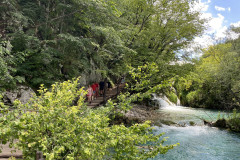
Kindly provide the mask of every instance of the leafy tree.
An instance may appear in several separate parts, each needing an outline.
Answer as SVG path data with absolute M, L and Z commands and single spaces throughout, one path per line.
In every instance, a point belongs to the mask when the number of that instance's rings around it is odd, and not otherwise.
M 196 35 L 201 34 L 203 21 L 199 19 L 199 13 L 190 11 L 191 2 L 186 0 L 182 1 L 172 1 L 168 3 L 164 0 L 125 0 L 121 1 L 117 0 L 77 0 L 41 0 L 34 1 L 24 0 L 14 1 L 16 0 L 6 1 L 1 2 L 1 13 L 2 35 L 4 41 L 9 40 L 13 47 L 11 55 L 20 52 L 24 54 L 24 63 L 20 63 L 16 64 L 16 75 L 25 78 L 26 83 L 37 89 L 42 82 L 48 86 L 57 81 L 66 80 L 84 74 L 91 74 L 91 72 L 98 72 L 110 79 L 117 79 L 127 73 L 127 65 L 137 66 L 146 64 L 148 62 L 156 62 L 164 67 L 165 64 L 174 57 L 174 52 L 180 49 L 192 39 Z
M 20 52 L 14 53 L 11 52 L 12 48 L 12 46 L 10 42 L 8 41 L 1 41 L 0 46 L 0 91 L 1 91 L 7 88 L 11 88 L 15 86 L 17 82 L 20 83 L 24 82 L 24 78 L 19 76 L 16 76 L 16 65 L 20 63 L 20 62 L 24 60 L 24 54 Z
M 224 43 L 211 46 L 208 49 L 204 50 L 204 53 L 199 62 L 195 64 L 195 69 L 185 76 L 181 77 L 178 82 L 178 90 L 181 94 L 181 97 L 184 104 L 189 105 L 195 107 L 202 107 L 215 108 L 228 109 L 239 108 L 239 102 L 240 98 L 239 91 L 239 80 L 240 80 L 238 67 L 239 69 L 239 48 L 238 44 L 239 38 L 228 40 Z
M 131 25 L 127 29 L 125 32 L 126 33 L 127 45 L 136 50 L 139 54 L 132 55 L 131 63 L 135 65 L 143 65 L 147 62 L 157 62 L 162 60 L 166 60 L 168 62 L 175 57 L 175 52 L 183 48 L 187 44 L 196 36 L 200 34 L 203 30 L 203 26 L 204 20 L 199 18 L 199 12 L 195 12 L 190 9 L 193 2 L 186 0 L 169 1 L 163 0 L 133 0 L 135 1 L 124 0 L 121 5 L 123 6 L 121 18 L 122 17 L 126 18 Z

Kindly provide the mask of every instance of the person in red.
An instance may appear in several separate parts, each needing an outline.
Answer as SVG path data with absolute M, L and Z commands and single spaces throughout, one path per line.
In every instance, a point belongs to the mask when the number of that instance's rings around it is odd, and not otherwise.
M 99 95 L 99 85 L 96 81 L 95 85 L 96 87 L 96 97 L 100 96 Z
M 93 91 L 93 99 L 97 98 L 96 97 L 96 89 L 97 87 L 95 83 L 94 82 L 91 86 L 91 87 Z

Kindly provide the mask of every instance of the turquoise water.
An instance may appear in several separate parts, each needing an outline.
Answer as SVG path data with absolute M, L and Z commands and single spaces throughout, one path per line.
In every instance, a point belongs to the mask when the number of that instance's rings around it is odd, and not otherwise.
M 152 160 L 164 159 L 165 160 L 240 160 L 240 134 L 227 131 L 212 127 L 204 126 L 202 120 L 199 118 L 203 118 L 211 120 L 217 119 L 219 112 L 215 111 L 200 109 L 195 109 L 187 107 L 177 106 L 168 106 L 159 108 L 159 112 L 163 113 L 161 119 L 170 120 L 182 124 L 186 124 L 186 127 L 168 126 L 164 125 L 160 127 L 155 126 L 154 134 L 165 132 L 164 137 L 169 137 L 168 141 L 164 144 L 171 144 L 180 143 L 180 146 L 176 147 L 172 150 L 170 150 L 167 154 L 163 155 L 159 155 Z M 189 121 L 194 121 L 197 125 L 195 126 L 189 126 Z M 221 113 L 222 115 L 226 113 Z
M 161 107 L 159 110 L 160 113 L 162 113 L 162 115 L 161 119 L 173 121 L 173 122 L 182 124 L 184 123 L 189 124 L 190 120 L 198 125 L 203 125 L 203 119 L 210 121 L 214 121 L 218 119 L 219 115 L 221 117 L 228 117 L 229 115 L 229 113 L 222 112 L 214 110 L 200 109 L 193 108 L 180 106 L 168 106 L 164 107 Z

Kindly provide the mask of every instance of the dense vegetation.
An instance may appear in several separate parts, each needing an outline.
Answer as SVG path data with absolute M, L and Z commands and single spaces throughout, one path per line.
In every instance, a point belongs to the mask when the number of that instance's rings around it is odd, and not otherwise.
M 24 105 L 19 102 L 15 103 L 15 110 L 9 111 L 6 105 L 2 111 L 3 116 L 0 117 L 0 137 L 2 143 L 10 142 L 10 146 L 14 146 L 23 151 L 24 159 L 31 159 L 36 156 L 36 151 L 41 151 L 46 159 L 50 160 L 63 159 L 136 159 L 142 160 L 153 157 L 160 153 L 163 154 L 176 145 L 168 145 L 164 146 L 163 142 L 167 139 L 163 138 L 159 139 L 163 134 L 155 135 L 151 134 L 152 129 L 148 122 L 141 124 L 136 124 L 130 127 L 126 127 L 123 125 L 109 125 L 110 120 L 109 116 L 118 109 L 128 106 L 131 97 L 125 97 L 121 99 L 119 104 L 115 104 L 110 101 L 105 105 L 108 107 L 103 107 L 93 110 L 88 108 L 84 102 L 86 91 L 77 88 L 78 84 L 78 79 L 74 81 L 66 81 L 62 83 L 53 84 L 50 92 L 42 86 L 39 91 L 40 95 L 35 97 L 28 103 Z M 79 97 L 76 104 L 72 103 Z
M 215 123 L 215 126 L 226 128 L 228 128 L 231 130 L 239 132 L 240 130 L 240 116 L 239 112 L 240 108 L 240 66 L 240 45 L 239 28 L 235 27 L 230 28 L 230 33 L 235 33 L 239 37 L 235 39 L 226 38 L 224 42 L 211 46 L 207 49 L 203 49 L 203 55 L 197 60 L 190 64 L 184 65 L 186 73 L 184 76 L 180 76 L 176 77 L 176 80 L 174 85 L 180 98 L 183 105 L 195 107 L 200 107 L 214 109 L 220 109 L 226 111 L 234 112 L 228 116 L 229 117 L 221 118 Z
M 185 76 L 180 77 L 176 83 L 176 88 L 178 89 L 179 95 L 183 104 L 195 107 L 202 107 L 229 110 L 234 108 L 239 109 L 240 107 L 240 87 L 240 69 L 239 71 L 240 63 L 240 45 L 239 47 L 240 38 L 235 39 L 227 39 L 224 43 L 220 43 L 203 50 L 203 54 L 201 58 L 195 62 L 193 66 Z M 231 28 L 235 33 L 239 33 L 239 28 Z
M 2 116 L 0 122 L 2 143 L 9 141 L 11 146 L 14 140 L 19 140 L 14 144 L 22 150 L 25 158 L 35 157 L 36 151 L 42 151 L 47 159 L 98 159 L 144 159 L 155 156 L 159 153 L 165 153 L 174 146 L 162 146 L 163 141 L 159 140 L 160 135 L 156 136 L 151 135 L 151 129 L 148 122 L 141 125 L 136 124 L 128 128 L 122 125 L 116 125 L 110 126 L 109 119 L 115 113 L 128 110 L 131 102 L 146 97 L 152 92 L 167 87 L 172 76 L 169 72 L 169 62 L 176 58 L 175 53 L 186 46 L 192 39 L 203 31 L 203 24 L 204 20 L 199 18 L 200 13 L 190 10 L 193 1 L 187 0 L 177 0 L 173 1 L 163 0 L 1 0 L 0 5 L 0 86 L 2 91 L 16 88 L 16 84 L 24 84 L 37 90 L 41 84 L 51 88 L 51 92 L 41 88 L 38 96 L 25 105 L 17 102 L 10 108 L 1 103 Z M 77 90 L 77 81 L 55 84 L 53 83 L 66 80 L 83 75 L 89 75 L 95 72 L 99 73 L 102 77 L 111 80 L 117 80 L 121 75 L 126 75 L 130 70 L 131 92 L 120 96 L 118 104 L 110 102 L 103 108 L 89 111 L 83 102 L 83 90 Z M 81 97 L 76 104 L 71 103 L 79 96 Z M 145 76 L 152 77 L 151 81 L 141 78 Z M 146 143 L 151 147 L 145 148 Z M 150 74 L 154 72 L 154 78 Z
M 144 65 L 148 62 L 156 62 L 162 69 L 162 73 L 166 71 L 166 67 L 169 61 L 175 59 L 175 53 L 189 43 L 193 38 L 201 33 L 203 29 L 203 21 L 199 17 L 199 12 L 190 11 L 192 1 L 186 0 L 178 0 L 170 2 L 166 0 L 62 0 L 39 0 L 35 1 L 23 0 L 2 0 L 0 10 L 1 34 L 0 38 L 1 44 L 0 51 L 1 79 L 0 83 L 1 89 L 12 87 L 17 83 L 25 83 L 37 89 L 42 84 L 49 86 L 57 81 L 67 80 L 83 74 L 90 74 L 96 71 L 106 77 L 116 79 L 127 72 L 127 65 L 132 66 Z

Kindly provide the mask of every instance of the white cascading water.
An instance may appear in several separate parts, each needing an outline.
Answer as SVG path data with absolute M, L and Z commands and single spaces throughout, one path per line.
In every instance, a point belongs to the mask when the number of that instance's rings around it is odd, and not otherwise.
M 177 104 L 175 105 L 180 106 L 181 104 L 181 103 L 179 98 L 177 98 Z
M 158 103 L 159 107 L 159 109 L 163 112 L 169 112 L 167 111 L 171 110 L 171 113 L 177 112 L 177 113 L 181 112 L 182 113 L 193 112 L 190 110 L 188 110 L 188 108 L 181 106 L 180 107 L 180 102 L 179 98 L 177 104 L 175 104 L 168 99 L 165 95 L 163 95 L 160 97 L 155 94 L 153 94 L 153 100 L 154 100 Z
M 169 100 L 165 95 L 160 97 L 159 98 L 156 94 L 152 94 L 153 96 L 153 100 L 157 101 L 157 102 L 159 105 L 159 107 L 163 107 L 176 106 L 176 105 Z

